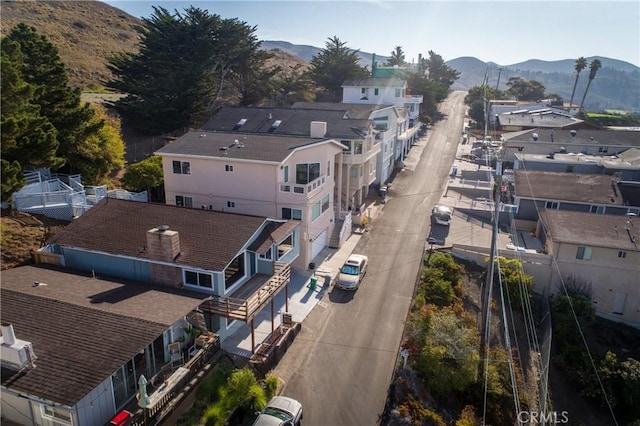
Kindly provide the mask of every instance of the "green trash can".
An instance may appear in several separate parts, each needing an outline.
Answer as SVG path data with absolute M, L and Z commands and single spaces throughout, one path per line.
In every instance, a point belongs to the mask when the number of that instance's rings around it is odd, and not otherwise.
M 318 280 L 317 276 L 313 275 L 312 277 L 311 275 L 309 287 L 311 290 L 315 290 L 316 289 L 317 281 Z

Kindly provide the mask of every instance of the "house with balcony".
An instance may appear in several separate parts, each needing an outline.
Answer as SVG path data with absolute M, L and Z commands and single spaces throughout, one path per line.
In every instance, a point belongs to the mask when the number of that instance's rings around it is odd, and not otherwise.
M 419 117 L 420 105 L 423 101 L 423 96 L 409 94 L 406 79 L 395 76 L 391 77 L 365 77 L 348 79 L 342 84 L 343 92 L 342 103 L 369 104 L 379 105 L 392 104 L 402 112 L 398 123 L 397 136 L 396 161 L 403 161 L 417 137 L 420 127 Z
M 201 330 L 202 334 L 192 342 L 185 338 L 185 330 L 191 330 L 190 320 L 205 296 L 200 292 L 108 278 L 92 273 L 73 271 L 47 265 L 29 265 L 3 271 L 0 304 L 0 315 L 2 322 L 2 377 L 0 397 L 3 424 L 21 424 L 90 426 L 106 424 L 119 413 L 129 413 L 133 425 L 143 425 L 144 414 L 136 416 L 136 396 L 140 390 L 140 380 L 143 375 L 149 384 L 145 388 L 149 396 L 146 418 L 149 423 L 159 418 L 161 411 L 211 358 L 220 346 L 214 335 Z M 180 348 L 180 359 L 173 359 L 169 349 L 173 341 Z
M 227 213 L 207 209 L 185 208 L 161 204 L 105 199 L 59 232 L 47 242 L 46 246 L 34 255 L 36 262 L 53 264 L 102 276 L 117 277 L 170 288 L 199 292 L 206 301 L 201 307 L 207 329 L 219 335 L 221 342 L 236 332 L 244 322 L 251 324 L 253 338 L 253 318 L 274 300 L 276 295 L 284 291 L 287 299 L 291 265 L 300 254 L 300 221 Z M 152 302 L 145 306 L 153 308 Z
M 612 176 L 604 175 L 534 171 L 517 168 L 514 172 L 514 203 L 517 207 L 516 219 L 531 221 L 537 221 L 539 212 L 545 210 L 558 210 L 623 216 L 631 214 L 640 215 L 640 182 L 621 181 Z
M 543 241 L 546 253 L 554 257 L 556 267 L 552 268 L 548 290 L 549 294 L 565 294 L 564 286 L 571 288 L 576 284 L 589 292 L 597 315 L 615 321 L 624 323 L 640 329 L 640 222 L 636 217 L 605 214 L 591 214 L 582 212 L 555 210 L 543 210 L 540 214 L 536 234 Z
M 380 141 L 380 150 L 376 162 L 376 179 L 375 184 L 385 185 L 391 177 L 396 166 L 394 152 L 397 144 L 398 126 L 398 122 L 406 122 L 406 118 L 401 118 L 400 113 L 396 107 L 391 105 L 353 104 L 330 102 L 297 102 L 291 106 L 293 108 L 321 110 L 345 110 L 349 119 L 368 119 L 373 123 L 374 127 L 375 139 Z
M 336 224 L 334 205 L 335 181 L 341 178 L 333 176 L 341 171 L 343 145 L 334 139 L 325 137 L 326 122 L 309 122 L 308 136 L 284 136 L 256 133 L 237 133 L 207 130 L 191 131 L 155 152 L 162 157 L 167 204 L 187 208 L 276 218 L 282 220 L 292 220 L 298 224 L 299 244 L 295 247 L 297 256 L 292 260 L 294 268 L 305 269 L 327 244 Z M 285 119 L 277 124 L 273 112 L 267 128 L 285 125 Z M 241 124 L 237 124 L 243 119 L 236 119 L 235 124 L 252 126 L 252 120 L 248 118 Z M 349 129 L 351 137 L 355 138 L 359 130 Z

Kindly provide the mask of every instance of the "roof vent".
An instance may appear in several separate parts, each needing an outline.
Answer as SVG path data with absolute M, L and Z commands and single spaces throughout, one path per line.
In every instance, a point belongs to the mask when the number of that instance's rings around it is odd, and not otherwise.
M 158 232 L 163 232 L 169 230 L 169 226 L 167 225 L 161 225 L 157 227 Z

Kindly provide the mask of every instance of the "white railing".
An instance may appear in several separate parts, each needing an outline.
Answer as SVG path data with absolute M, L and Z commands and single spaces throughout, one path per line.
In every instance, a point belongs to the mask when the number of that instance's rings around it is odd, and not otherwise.
M 283 192 L 301 194 L 310 194 L 322 186 L 326 183 L 326 176 L 322 176 L 307 184 L 280 183 L 279 186 L 280 191 Z

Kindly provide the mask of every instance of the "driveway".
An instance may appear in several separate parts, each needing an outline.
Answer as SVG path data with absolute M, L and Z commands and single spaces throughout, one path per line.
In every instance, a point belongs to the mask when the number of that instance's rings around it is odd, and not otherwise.
M 430 224 L 430 212 L 443 193 L 460 137 L 465 109 L 463 101 L 466 92 L 453 92 L 440 108 L 445 118 L 433 126 L 428 137 L 420 140 L 414 146 L 405 162 L 405 169 L 397 174 L 389 191 L 387 201 L 383 211 L 373 223 L 369 232 L 362 237 L 354 252 L 368 255 L 370 262 L 369 269 L 357 291 L 348 292 L 332 287 L 304 321 L 302 329 L 276 369 L 275 373 L 286 381 L 283 394 L 298 399 L 304 406 L 304 424 L 309 425 L 369 425 L 378 424 L 383 411 L 398 354 L 404 321 L 411 303 L 416 281 L 420 272 L 422 257 Z

